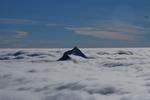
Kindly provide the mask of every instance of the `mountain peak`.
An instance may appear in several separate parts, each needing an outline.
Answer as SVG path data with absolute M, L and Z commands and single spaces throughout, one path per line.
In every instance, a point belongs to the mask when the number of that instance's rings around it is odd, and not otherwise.
M 63 61 L 72 59 L 68 56 L 70 55 L 81 56 L 79 57 L 87 58 L 87 56 L 83 53 L 81 51 L 76 45 L 72 50 L 66 51 L 63 55 L 58 61 Z
M 76 46 L 75 45 L 73 49 L 80 49 Z

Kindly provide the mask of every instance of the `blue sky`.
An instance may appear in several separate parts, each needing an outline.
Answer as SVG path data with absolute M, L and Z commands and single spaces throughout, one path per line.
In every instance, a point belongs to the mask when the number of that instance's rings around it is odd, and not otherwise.
M 0 0 L 0 48 L 30 48 L 34 47 L 39 48 L 45 48 L 68 47 L 72 47 L 76 45 L 80 47 L 140 47 L 150 47 L 150 12 L 149 14 L 150 8 L 150 0 Z

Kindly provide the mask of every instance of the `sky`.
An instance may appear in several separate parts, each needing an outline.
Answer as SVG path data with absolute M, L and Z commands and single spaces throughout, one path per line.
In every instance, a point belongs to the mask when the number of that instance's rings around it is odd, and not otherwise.
M 75 46 L 86 48 L 121 47 L 150 47 L 150 12 L 149 14 L 150 8 L 150 0 L 0 0 L 0 48 L 69 48 Z

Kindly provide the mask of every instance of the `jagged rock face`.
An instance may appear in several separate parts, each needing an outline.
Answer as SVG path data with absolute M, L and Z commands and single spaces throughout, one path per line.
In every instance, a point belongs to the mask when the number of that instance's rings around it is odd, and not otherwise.
M 85 58 L 87 58 L 87 56 L 80 51 L 78 47 L 75 46 L 72 50 L 66 51 L 60 59 L 57 60 L 59 61 L 63 61 L 72 59 L 68 56 L 70 55 L 74 55 L 79 56 Z

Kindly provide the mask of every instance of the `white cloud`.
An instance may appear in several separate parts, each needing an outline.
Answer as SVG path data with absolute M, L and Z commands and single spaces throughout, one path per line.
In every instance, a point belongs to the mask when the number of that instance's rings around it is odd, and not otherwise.
M 16 31 L 16 33 L 14 37 L 17 38 L 23 38 L 27 36 L 28 32 L 22 31 Z
M 104 28 L 106 30 L 118 32 L 122 32 L 131 33 L 138 33 L 146 30 L 146 29 L 140 26 L 135 25 L 128 23 L 120 23 L 122 22 L 118 23 L 107 24 L 102 27 L 99 28 Z
M 98 28 L 92 28 L 86 27 L 88 28 L 84 27 L 82 28 L 64 28 L 70 30 L 71 30 L 78 34 L 86 35 L 98 37 L 98 38 L 109 39 L 121 40 L 128 41 L 134 40 L 134 37 L 130 35 L 124 34 L 120 34 L 119 32 L 105 31 L 101 31 L 96 29 Z
M 21 19 L 7 18 L 0 18 L 0 24 L 22 24 L 31 23 L 33 21 L 25 19 Z
M 65 27 L 76 27 L 78 25 L 73 25 L 69 24 L 71 25 L 65 24 L 58 24 L 50 23 L 45 25 L 49 26 L 53 26 L 58 27 L 58 26 Z
M 0 40 L 0 46 L 3 47 L 19 47 L 20 45 L 20 39 L 13 38 L 11 37 L 7 37 L 3 36 L 3 38 L 1 35 Z
M 47 24 L 47 26 L 61 26 L 61 24 Z
M 139 39 L 139 35 L 144 32 L 148 31 L 150 30 L 143 27 L 135 25 L 129 23 L 125 23 L 121 22 L 119 23 L 106 23 L 93 25 L 89 25 L 82 27 L 65 27 L 65 29 L 70 30 L 78 34 L 85 35 L 94 36 L 99 38 L 108 39 L 120 40 L 125 41 L 133 41 L 137 39 L 138 37 Z
M 21 41 L 28 35 L 28 32 L 22 31 L 8 30 L 0 30 L 0 33 L 4 33 L 0 35 L 0 46 L 3 47 L 21 47 L 22 45 Z

